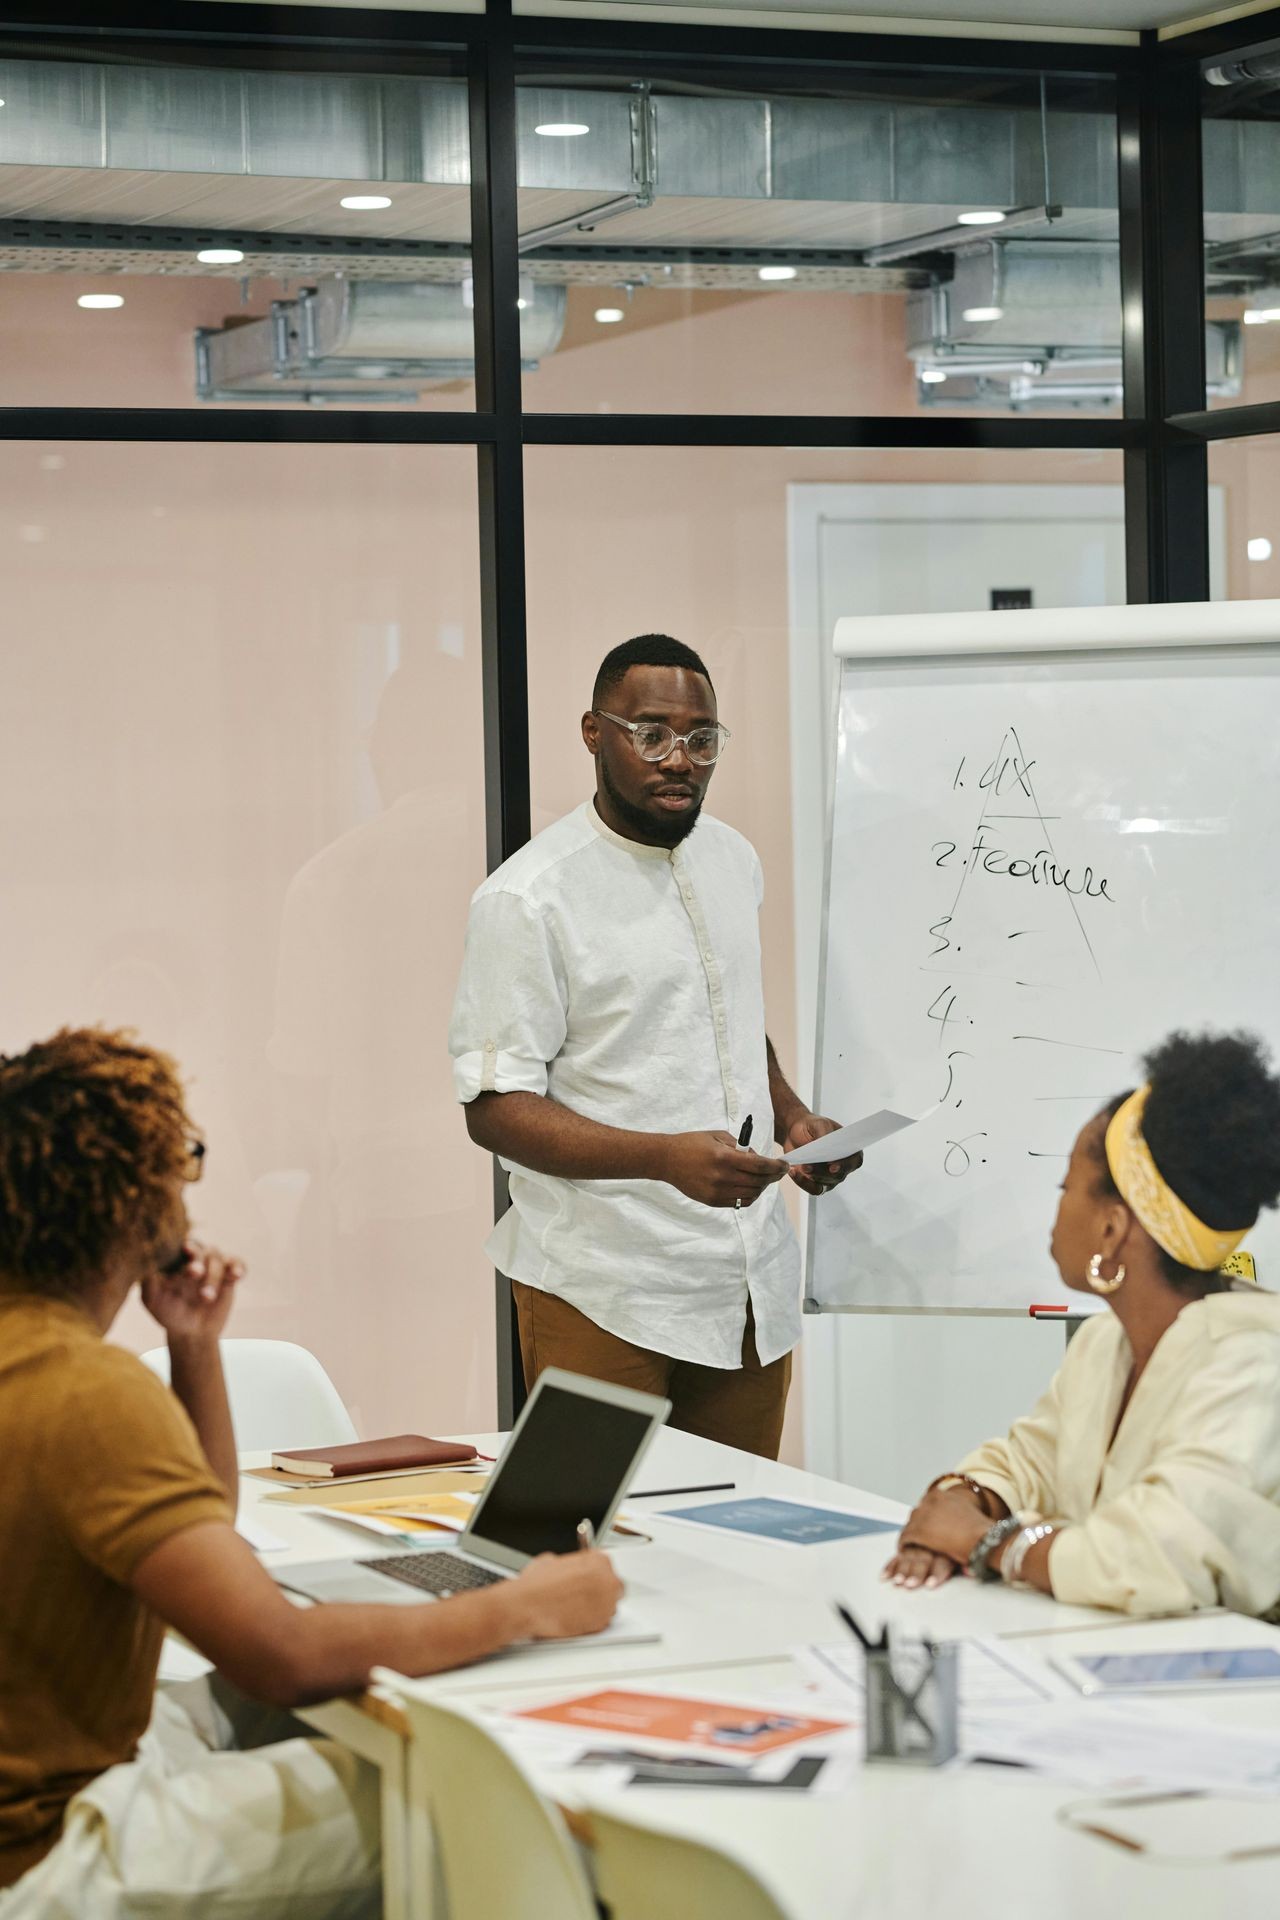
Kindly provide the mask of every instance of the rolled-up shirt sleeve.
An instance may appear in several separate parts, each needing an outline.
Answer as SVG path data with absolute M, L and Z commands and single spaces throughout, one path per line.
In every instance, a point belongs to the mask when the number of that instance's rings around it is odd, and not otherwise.
M 958 1470 L 969 1475 L 998 1496 L 1011 1511 L 1021 1510 L 1048 1515 L 1054 1511 L 1061 1421 L 1060 1375 L 1056 1375 L 1032 1412 L 1016 1421 L 1004 1438 L 989 1440 L 961 1460 Z
M 550 930 L 541 915 L 520 896 L 504 890 L 479 894 L 472 903 L 467 928 L 464 960 L 450 1023 L 450 1043 L 457 1100 L 465 1104 L 485 1092 L 547 1094 L 548 1068 L 562 1047 L 566 1034 L 567 989 Z

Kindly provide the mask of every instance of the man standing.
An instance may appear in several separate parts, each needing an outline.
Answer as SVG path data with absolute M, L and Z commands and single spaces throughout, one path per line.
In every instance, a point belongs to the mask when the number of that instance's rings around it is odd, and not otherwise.
M 530 842 L 489 877 L 474 896 L 449 1042 L 471 1139 L 500 1157 L 510 1176 L 511 1205 L 487 1244 L 496 1265 L 513 1279 L 527 1385 L 549 1364 L 671 1397 L 673 1426 L 774 1458 L 778 1452 L 793 1349 L 799 1336 L 799 1252 L 776 1184 L 789 1169 L 760 1150 L 773 1138 L 790 1148 L 834 1130 L 835 1123 L 811 1114 L 786 1082 L 765 1031 L 758 922 L 764 886 L 758 858 L 744 837 L 700 811 L 716 762 L 727 740 L 706 666 L 689 647 L 656 634 L 617 646 L 601 665 L 581 734 L 596 763 L 596 796 Z M 808 1193 L 828 1191 L 858 1159 L 791 1173 Z

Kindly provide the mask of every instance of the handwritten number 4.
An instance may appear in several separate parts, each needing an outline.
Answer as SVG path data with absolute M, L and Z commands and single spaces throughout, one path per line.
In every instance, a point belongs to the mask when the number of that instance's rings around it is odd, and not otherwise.
M 946 1032 L 947 1024 L 952 1014 L 957 997 L 954 991 L 948 986 L 941 991 L 929 1008 L 927 1017 L 940 1023 L 939 1045 L 941 1048 Z M 945 999 L 946 1004 L 940 1013 L 936 1010 Z

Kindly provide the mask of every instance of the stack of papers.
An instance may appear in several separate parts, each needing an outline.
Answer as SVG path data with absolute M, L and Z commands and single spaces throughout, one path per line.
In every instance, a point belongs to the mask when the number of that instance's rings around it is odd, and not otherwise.
M 1217 1792 L 1259 1796 L 1280 1795 L 1280 1734 L 1220 1726 L 1147 1701 L 1135 1706 L 1082 1698 L 1044 1660 L 999 1641 L 974 1639 L 959 1643 L 959 1764 L 985 1761 L 1027 1768 L 1075 1785 L 1108 1794 L 1134 1792 Z M 840 1702 L 859 1725 L 863 1718 L 864 1662 L 861 1650 L 849 1642 L 795 1649 L 792 1656 L 813 1687 L 812 1699 L 834 1710 Z
M 1134 1791 L 1216 1791 L 1255 1795 L 1280 1795 L 1280 1734 L 1261 1733 L 1164 1713 L 1148 1705 L 1140 1712 L 1097 1702 L 1066 1702 L 1015 1715 L 991 1712 L 962 1725 L 962 1745 L 967 1758 L 1024 1766 L 1107 1794 Z
M 661 1693 L 608 1687 L 529 1709 L 492 1710 L 487 1717 L 494 1732 L 537 1774 L 590 1771 L 594 1785 L 706 1786 L 832 1793 L 847 1791 L 861 1746 L 847 1716 L 820 1714 L 791 1696 L 751 1701 L 713 1700 L 675 1690 Z
M 958 1663 L 962 1738 L 969 1716 L 1002 1709 L 1022 1711 L 1058 1699 L 1073 1698 L 1069 1685 L 1060 1677 L 1023 1658 L 997 1640 L 974 1639 L 961 1642 Z M 861 1721 L 865 1689 L 865 1660 L 861 1649 L 848 1640 L 840 1643 L 794 1649 L 791 1656 L 823 1699 L 830 1703 L 845 1702 Z

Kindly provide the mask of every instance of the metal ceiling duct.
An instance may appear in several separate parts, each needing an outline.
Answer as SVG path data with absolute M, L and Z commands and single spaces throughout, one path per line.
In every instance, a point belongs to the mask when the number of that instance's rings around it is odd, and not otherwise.
M 1016 207 L 1043 200 L 1046 158 L 1054 196 L 1068 210 L 1114 210 L 1116 203 L 1116 123 L 1103 111 L 1059 111 L 1043 127 L 1038 107 L 521 87 L 517 97 L 517 175 L 533 229 L 596 213 L 606 202 L 633 194 L 639 204 L 599 229 L 603 243 L 620 232 L 660 239 L 691 202 L 714 201 L 721 217 L 698 213 L 699 236 L 706 241 L 814 245 L 818 209 L 846 209 L 847 246 L 876 244 L 941 225 L 966 206 Z M 130 217 L 116 190 L 104 201 L 102 175 L 170 178 L 169 202 L 154 194 L 140 200 L 137 218 L 189 227 L 235 204 L 234 222 L 296 230 L 316 210 L 302 190 L 266 189 L 266 181 L 396 184 L 402 191 L 374 224 L 342 221 L 342 230 L 428 237 L 424 224 L 399 225 L 400 203 L 425 189 L 466 189 L 470 180 L 466 86 L 458 81 L 0 60 L 0 187 L 7 168 L 37 169 L 48 177 L 46 199 L 30 170 L 20 205 L 0 209 L 49 218 Z M 735 217 L 752 203 L 772 202 L 777 210 L 776 232 Z M 589 130 L 578 139 L 539 136 L 537 126 L 571 118 Z M 234 183 L 261 182 L 250 221 Z M 466 196 L 448 200 L 453 220 Z
M 1118 254 L 1114 246 L 1092 243 L 1019 240 L 985 242 L 956 257 L 953 280 L 907 296 L 907 351 L 916 364 L 919 400 L 924 404 L 1013 408 L 1118 405 L 1122 404 L 1121 315 Z M 1206 326 L 1207 382 L 1212 398 L 1238 394 L 1242 375 L 1241 327 L 1233 320 Z
M 1116 122 L 1098 99 L 1048 113 L 1003 99 L 912 101 L 654 91 L 641 81 L 628 88 L 520 87 L 517 97 L 517 172 L 525 274 L 536 294 L 522 315 L 522 355 L 534 362 L 561 341 L 566 283 L 752 288 L 760 263 L 795 264 L 793 291 L 912 292 L 905 345 L 920 368 L 939 372 L 966 355 L 988 367 L 986 403 L 1026 404 L 1007 383 L 1060 379 L 1075 364 L 1082 404 L 1096 367 L 1107 390 L 1119 353 Z M 469 152 L 466 86 L 459 79 L 259 72 L 0 59 L 0 266 L 61 271 L 191 272 L 199 249 L 231 240 L 245 260 L 206 272 L 314 279 L 312 290 L 276 304 L 269 319 L 203 332 L 198 342 L 201 397 L 406 398 L 427 382 L 471 372 L 471 329 L 460 289 L 469 271 Z M 1242 117 L 1205 120 L 1204 177 L 1211 285 L 1236 292 L 1271 282 L 1280 245 L 1270 184 L 1280 167 L 1280 122 Z M 1033 219 L 1062 211 L 1034 240 L 1026 227 L 994 245 L 959 241 L 958 214 L 978 206 Z M 390 187 L 391 206 L 371 216 L 338 212 L 338 198 L 365 184 Z M 1238 377 L 1238 340 L 1214 351 L 1224 393 Z M 537 127 L 572 119 L 589 130 L 573 140 L 540 137 Z M 999 320 L 966 324 L 964 311 L 996 306 Z M 1270 84 L 1260 63 L 1233 80 Z M 995 377 L 992 357 L 1014 371 Z
M 303 290 L 297 299 L 276 301 L 268 318 L 198 331 L 196 336 L 197 396 L 203 400 L 369 401 L 410 399 L 429 383 L 474 375 L 473 318 L 463 285 L 334 279 Z M 559 344 L 565 321 L 565 291 L 562 287 L 522 284 L 520 330 L 523 365 L 532 369 Z
M 913 358 L 968 351 L 975 347 L 997 350 L 1007 360 L 1010 347 L 1047 349 L 1075 347 L 1121 351 L 1121 309 L 1118 249 L 1114 244 L 1015 239 L 986 242 L 955 254 L 953 279 L 907 297 L 907 351 Z M 966 314 L 984 314 L 986 319 L 965 319 Z

